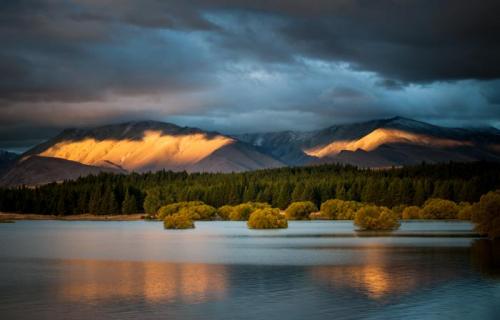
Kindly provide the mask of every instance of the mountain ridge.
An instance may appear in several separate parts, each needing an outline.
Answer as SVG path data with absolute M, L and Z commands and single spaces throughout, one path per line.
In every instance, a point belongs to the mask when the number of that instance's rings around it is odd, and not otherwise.
M 257 144 L 289 165 L 304 165 L 304 159 L 313 163 L 317 163 L 318 159 L 311 159 L 304 156 L 315 156 L 314 152 L 306 152 L 311 150 L 324 148 L 333 143 L 339 144 L 336 154 L 340 154 L 340 158 L 332 154 L 328 158 L 326 153 L 321 153 L 320 162 L 334 162 L 345 163 L 346 152 L 342 153 L 339 151 L 345 151 L 357 152 L 357 150 L 370 151 L 361 147 L 355 148 L 355 144 L 360 144 L 360 140 L 375 132 L 386 134 L 386 143 L 381 143 L 373 149 L 389 144 L 402 143 L 418 145 L 418 141 L 428 140 L 428 153 L 436 153 L 434 149 L 440 146 L 432 146 L 432 142 L 440 141 L 450 144 L 456 141 L 457 149 L 455 154 L 449 154 L 450 160 L 458 159 L 499 161 L 500 130 L 491 130 L 464 128 L 453 128 L 443 127 L 403 117 L 393 117 L 386 119 L 378 119 L 358 123 L 334 125 L 326 128 L 314 131 L 300 132 L 287 131 L 237 135 L 235 137 L 252 144 Z M 433 160 L 422 155 L 422 149 L 417 147 L 418 153 L 413 155 L 407 149 L 405 157 L 409 160 L 392 163 L 398 165 L 413 164 L 419 162 Z M 362 161 L 348 161 L 349 164 L 364 166 Z M 381 161 L 380 166 L 386 166 L 388 161 Z M 406 138 L 394 139 L 398 135 L 402 135 Z M 471 148 L 461 148 L 468 144 Z M 352 148 L 346 147 L 353 144 Z M 361 153 L 366 157 L 366 153 Z M 441 156 L 438 161 L 442 161 Z
M 449 128 L 401 117 L 385 118 L 356 123 L 333 125 L 323 129 L 304 132 L 287 131 L 233 135 L 225 135 L 215 131 L 205 131 L 198 128 L 184 127 L 157 121 L 135 121 L 83 129 L 66 129 L 56 136 L 32 148 L 20 156 L 18 163 L 7 173 L 10 183 L 17 177 L 25 177 L 26 164 L 21 165 L 21 161 L 33 157 L 38 160 L 31 160 L 29 169 L 33 176 L 37 176 L 36 169 L 38 165 L 45 170 L 57 170 L 56 162 L 64 168 L 73 167 L 78 174 L 61 174 L 47 172 L 44 183 L 52 177 L 61 180 L 70 179 L 100 170 L 125 173 L 164 170 L 196 172 L 236 172 L 290 166 L 303 166 L 330 163 L 348 164 L 363 167 L 379 168 L 415 164 L 422 162 L 471 161 L 485 160 L 490 161 L 500 161 L 500 131 L 495 128 Z
M 143 172 L 165 170 L 196 172 L 234 172 L 283 166 L 284 164 L 247 143 L 214 131 L 204 131 L 198 128 L 183 127 L 170 123 L 149 120 L 129 122 L 81 129 L 66 129 L 56 136 L 32 148 L 21 155 L 22 159 L 32 156 L 63 159 L 80 163 L 89 166 L 116 169 L 127 172 Z M 230 161 L 230 158 L 239 159 L 238 161 Z

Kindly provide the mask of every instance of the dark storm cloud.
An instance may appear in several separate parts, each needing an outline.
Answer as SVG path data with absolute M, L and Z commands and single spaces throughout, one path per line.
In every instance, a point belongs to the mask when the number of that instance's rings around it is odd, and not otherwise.
M 394 1 L 353 1 L 338 9 L 326 10 L 314 20 L 307 17 L 296 20 L 285 28 L 284 32 L 309 54 L 316 54 L 325 58 L 344 60 L 353 63 L 358 69 L 375 71 L 385 76 L 409 82 L 429 82 L 439 80 L 474 79 L 485 79 L 498 78 L 500 74 L 500 20 L 497 15 L 500 5 L 499 1 L 482 1 L 478 2 L 466 1 Z
M 390 90 L 400 90 L 404 88 L 404 84 L 400 81 L 398 81 L 391 79 L 381 79 L 375 82 L 376 85 L 387 89 Z
M 185 124 L 227 131 L 265 131 L 297 128 L 307 130 L 334 123 L 397 115 L 444 123 L 461 122 L 499 123 L 500 61 L 500 2 L 492 0 L 318 0 L 314 1 L 172 0 L 32 0 L 4 1 L 0 3 L 0 146 L 17 141 L 47 137 L 60 128 L 148 118 L 179 121 Z
M 277 57 L 279 52 L 284 58 L 298 54 L 331 60 L 351 62 L 356 69 L 374 71 L 388 77 L 408 82 L 430 82 L 438 80 L 477 79 L 491 79 L 500 77 L 500 21 L 498 17 L 500 2 L 493 0 L 478 1 L 460 0 L 428 0 L 336 1 L 310 1 L 253 2 L 241 1 L 209 1 L 200 6 L 205 10 L 229 12 L 236 24 L 242 24 L 238 33 L 228 34 L 225 39 L 230 47 L 258 53 L 263 56 Z M 269 26 L 269 31 L 256 34 L 259 30 L 253 27 L 269 23 L 270 17 L 275 17 L 275 26 Z M 276 43 L 259 41 L 269 34 L 274 36 Z
M 96 100 L 109 91 L 124 92 L 130 94 L 155 92 L 159 90 L 180 90 L 204 85 L 202 72 L 206 70 L 207 64 L 203 55 L 194 45 L 178 36 L 159 29 L 145 30 L 138 27 L 147 25 L 139 19 L 140 13 L 132 10 L 137 4 L 128 9 L 135 13 L 129 15 L 125 10 L 114 10 L 113 2 L 67 1 L 13 1 L 0 4 L 0 40 L 2 44 L 0 51 L 0 70 L 2 74 L 0 81 L 0 96 L 1 100 L 26 101 L 81 101 Z M 154 7 L 145 5 L 151 12 L 144 12 L 144 16 L 149 16 L 151 24 L 146 27 L 174 27 L 175 23 L 167 15 L 164 21 L 155 21 L 155 17 L 163 15 Z M 202 26 L 191 21 L 192 28 Z

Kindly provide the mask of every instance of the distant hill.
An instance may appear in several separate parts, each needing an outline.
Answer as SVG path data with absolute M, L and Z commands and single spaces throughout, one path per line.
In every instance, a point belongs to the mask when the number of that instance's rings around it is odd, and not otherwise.
M 0 185 L 8 187 L 23 185 L 27 185 L 32 186 L 45 184 L 53 182 L 61 182 L 65 180 L 73 180 L 82 176 L 86 176 L 92 174 L 96 175 L 102 172 L 124 173 L 124 171 L 118 169 L 98 167 L 85 165 L 77 162 L 62 159 L 36 156 L 28 156 L 17 161 L 13 167 L 5 174 L 0 179 Z
M 0 184 L 9 185 L 26 183 L 37 184 L 74 178 L 99 171 L 128 172 L 142 172 L 164 170 L 196 172 L 237 172 L 286 166 L 299 166 L 329 163 L 351 164 L 361 167 L 380 168 L 415 164 L 423 162 L 432 163 L 455 161 L 465 162 L 482 160 L 491 161 L 500 161 L 500 131 L 495 128 L 447 128 L 405 118 L 396 117 L 359 123 L 336 125 L 320 130 L 305 132 L 290 131 L 263 133 L 254 133 L 231 136 L 167 123 L 152 121 L 132 122 L 86 129 L 67 129 L 55 137 L 35 147 L 23 154 L 14 167 L 0 179 Z
M 295 132 L 291 131 L 268 133 L 245 134 L 235 136 L 239 139 L 260 147 L 288 165 L 304 165 L 322 163 L 342 163 L 355 165 L 363 167 L 382 167 L 415 164 L 424 161 L 432 163 L 450 161 L 474 161 L 481 160 L 500 161 L 500 131 L 494 128 L 450 128 L 437 126 L 422 122 L 400 117 L 392 118 L 351 124 L 337 125 L 325 129 L 308 132 Z

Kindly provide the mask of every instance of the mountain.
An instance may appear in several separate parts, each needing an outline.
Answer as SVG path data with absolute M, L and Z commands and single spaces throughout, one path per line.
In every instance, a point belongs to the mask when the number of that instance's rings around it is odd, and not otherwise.
M 365 167 L 379 167 L 396 166 L 420 163 L 424 161 L 428 162 L 459 161 L 475 161 L 479 160 L 500 161 L 500 131 L 495 128 L 448 128 L 400 117 L 389 118 L 353 124 L 336 125 L 325 129 L 308 132 L 295 132 L 291 131 L 268 133 L 245 134 L 234 137 L 259 147 L 288 165 L 303 165 L 323 163 L 340 163 L 349 164 Z
M 18 154 L 10 152 L 4 150 L 0 150 L 0 175 L 11 167 L 19 156 Z
M 0 186 L 12 187 L 22 185 L 27 185 L 31 186 L 45 184 L 53 182 L 60 182 L 66 180 L 73 180 L 79 177 L 104 172 L 123 173 L 123 171 L 118 169 L 97 167 L 86 165 L 76 162 L 63 159 L 46 157 L 32 156 L 26 156 L 17 161 L 13 167 L 5 174 L 0 179 Z
M 231 137 L 214 132 L 206 132 L 196 128 L 180 127 L 173 124 L 153 121 L 142 121 L 111 125 L 87 129 L 69 129 L 65 130 L 55 137 L 29 150 L 20 157 L 24 160 L 17 163 L 17 174 L 10 174 L 11 177 L 19 176 L 19 171 L 26 169 L 27 165 L 24 159 L 28 159 L 29 169 L 36 171 L 36 165 L 43 165 L 43 170 L 47 171 L 43 181 L 69 178 L 66 174 L 57 174 L 57 163 L 65 168 L 80 164 L 75 173 L 72 177 L 78 177 L 86 172 L 93 173 L 97 170 L 111 169 L 117 172 L 142 172 L 164 170 L 196 172 L 235 172 L 285 166 L 283 163 L 264 153 L 254 146 Z M 65 160 L 70 162 L 56 162 L 47 159 Z
M 453 161 L 475 161 L 479 160 L 500 161 L 500 131 L 495 128 L 447 128 L 405 118 L 397 117 L 357 123 L 337 125 L 316 131 L 304 132 L 291 131 L 247 134 L 230 136 L 172 124 L 153 121 L 132 122 L 86 129 L 67 129 L 55 137 L 35 147 L 23 154 L 0 180 L 0 185 L 37 184 L 76 178 L 80 176 L 102 172 L 142 172 L 162 170 L 197 172 L 237 172 L 286 166 L 296 166 L 337 163 L 376 168 L 416 164 L 424 161 L 429 163 Z

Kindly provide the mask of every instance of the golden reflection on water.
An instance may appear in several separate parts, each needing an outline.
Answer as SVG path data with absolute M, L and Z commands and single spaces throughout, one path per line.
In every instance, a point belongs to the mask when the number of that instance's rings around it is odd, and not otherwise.
M 173 264 L 157 262 L 129 262 L 86 260 L 73 260 L 62 262 L 62 268 L 59 295 L 62 300 L 76 301 L 87 300 L 130 299 L 143 297 L 148 302 L 154 303 L 180 300 L 192 303 L 196 303 L 224 297 L 227 286 L 225 266 L 200 264 Z
M 416 289 L 420 286 L 436 281 L 446 280 L 454 276 L 453 271 L 443 275 L 438 266 L 427 268 L 422 268 L 416 265 L 391 263 L 388 258 L 390 254 L 387 250 L 370 249 L 365 251 L 365 259 L 362 264 L 352 265 L 320 266 L 311 268 L 312 278 L 335 289 L 341 289 L 350 288 L 361 292 L 370 298 L 375 299 L 381 299 L 390 295 L 408 293 Z M 437 272 L 440 277 L 435 277 Z

